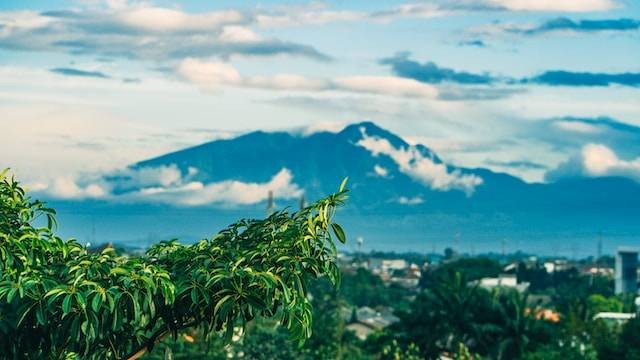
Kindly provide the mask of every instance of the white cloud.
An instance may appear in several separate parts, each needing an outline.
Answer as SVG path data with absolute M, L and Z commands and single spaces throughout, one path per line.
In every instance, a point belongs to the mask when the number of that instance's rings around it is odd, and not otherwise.
M 375 137 L 370 137 L 363 131 L 363 138 L 356 144 L 367 149 L 375 156 L 382 154 L 388 156 L 397 163 L 400 171 L 434 190 L 447 191 L 453 189 L 462 190 L 469 196 L 473 193 L 476 187 L 482 184 L 482 178 L 472 174 L 464 174 L 458 169 L 450 170 L 446 164 L 436 162 L 433 158 L 426 156 L 415 146 L 409 146 L 406 148 L 396 148 L 386 139 Z
M 238 71 L 230 64 L 219 62 L 206 62 L 198 59 L 186 58 L 177 66 L 176 71 L 181 77 L 188 81 L 196 84 L 206 89 L 215 89 L 222 85 L 238 85 L 243 81 Z
M 305 5 L 294 5 L 279 7 L 275 9 L 259 11 L 255 13 L 254 21 L 258 26 L 267 27 L 283 27 L 313 25 L 320 25 L 333 22 L 342 22 L 363 20 L 369 16 L 364 12 L 344 10 L 339 11 L 329 10 L 326 5 L 319 3 L 312 3 Z
M 300 131 L 303 136 L 308 136 L 315 133 L 322 132 L 326 132 L 337 133 L 343 130 L 347 126 L 345 122 L 329 121 L 320 121 L 305 127 Z
M 257 56 L 290 55 L 306 57 L 318 60 L 327 60 L 328 56 L 307 45 L 282 41 L 276 38 L 262 38 L 247 26 L 256 21 L 250 12 L 232 9 L 200 13 L 190 13 L 177 9 L 158 7 L 145 4 L 138 4 L 112 8 L 76 9 L 38 13 L 33 11 L 11 12 L 0 12 L 0 48 L 15 50 L 40 51 L 97 55 L 130 59 L 167 60 L 189 56 L 214 56 L 225 58 L 235 55 Z
M 389 175 L 389 170 L 377 164 L 375 165 L 374 166 L 374 173 L 378 176 L 385 178 Z
M 275 198 L 288 199 L 300 197 L 304 192 L 297 184 L 293 183 L 293 174 L 285 167 L 275 174 L 269 181 L 262 183 L 231 180 L 207 183 L 193 180 L 198 171 L 194 168 L 189 168 L 187 174 L 182 174 L 175 164 L 165 166 L 133 168 L 124 169 L 111 173 L 107 176 L 85 175 L 75 179 L 71 177 L 57 177 L 48 182 L 35 182 L 27 185 L 32 191 L 45 194 L 53 198 L 62 199 L 104 199 L 112 201 L 129 202 L 162 203 L 185 206 L 196 206 L 212 204 L 233 205 L 248 205 L 258 203 L 267 199 L 269 191 L 273 192 Z
M 240 43 L 247 42 L 255 42 L 261 40 L 260 36 L 250 29 L 244 26 L 232 25 L 223 27 L 222 32 L 219 37 L 220 40 L 224 42 L 236 42 Z
M 402 196 L 398 198 L 398 203 L 405 205 L 416 205 L 424 203 L 424 201 L 420 196 L 410 197 L 411 198 L 403 196 Z
M 617 2 L 612 0 L 491 0 L 488 2 L 497 5 L 513 11 L 533 11 L 556 12 L 585 12 L 606 11 L 618 7 Z
M 371 13 L 368 17 L 373 20 L 380 21 L 392 21 L 401 18 L 427 18 L 440 17 L 455 12 L 447 9 L 444 9 L 440 6 L 436 4 L 416 3 L 405 3 L 392 8 Z
M 272 191 L 275 197 L 285 199 L 298 198 L 304 193 L 293 181 L 293 175 L 288 169 L 283 168 L 266 183 L 248 183 L 232 180 L 204 184 L 200 182 L 190 182 L 180 186 L 165 188 L 160 187 L 146 188 L 130 196 L 137 199 L 153 202 L 158 202 L 188 206 L 194 206 L 212 204 L 250 205 L 267 200 L 269 191 Z
M 217 30 L 222 26 L 228 24 L 236 24 L 245 21 L 245 17 L 240 11 L 234 10 L 227 10 L 211 12 L 199 14 L 189 14 L 182 11 L 166 8 L 141 5 L 121 8 L 115 14 L 115 19 L 125 25 L 138 29 L 149 31 L 167 32 L 174 31 L 196 31 Z
M 185 181 L 181 172 L 175 164 L 165 165 L 155 167 L 127 168 L 127 169 L 114 172 L 112 176 L 117 177 L 117 186 L 124 188 L 142 188 L 154 186 L 169 187 L 179 185 Z M 190 167 L 187 176 L 192 176 L 197 174 L 197 169 Z
M 58 177 L 53 180 L 51 186 L 41 185 L 39 190 L 45 192 L 54 197 L 64 199 L 74 199 L 97 198 L 103 198 L 108 194 L 101 185 L 93 183 L 84 186 L 78 185 L 74 179 L 67 177 Z
M 314 91 L 323 91 L 329 89 L 330 85 L 327 81 L 320 79 L 313 79 L 304 77 L 304 76 L 292 74 L 278 74 L 273 76 L 255 76 L 246 78 L 243 85 L 248 87 L 265 89 L 282 90 Z
M 582 164 L 585 172 L 591 176 L 619 176 L 628 177 L 640 182 L 640 157 L 630 160 L 626 160 L 620 159 L 612 149 L 600 144 L 587 144 L 582 149 Z
M 602 129 L 592 124 L 584 123 L 586 122 L 561 120 L 554 123 L 552 125 L 564 131 L 584 134 L 594 134 L 602 132 Z
M 339 78 L 334 81 L 336 88 L 356 92 L 368 93 L 403 97 L 426 98 L 434 98 L 438 95 L 438 91 L 436 87 L 416 81 L 416 80 L 391 76 L 352 76 Z
M 242 76 L 231 64 L 192 58 L 186 58 L 176 68 L 177 74 L 186 81 L 196 84 L 205 90 L 215 90 L 223 86 L 232 86 L 261 89 L 322 92 L 329 91 L 349 91 L 347 92 L 414 98 L 435 98 L 438 94 L 437 88 L 428 84 L 424 84 L 412 79 L 389 76 L 354 76 L 329 79 L 308 78 L 300 75 L 290 74 L 279 74 L 271 76 Z

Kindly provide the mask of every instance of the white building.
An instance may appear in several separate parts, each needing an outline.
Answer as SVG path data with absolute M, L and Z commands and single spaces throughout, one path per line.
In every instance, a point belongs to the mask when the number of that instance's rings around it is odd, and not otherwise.
M 496 278 L 483 278 L 475 282 L 481 287 L 490 290 L 496 288 L 511 288 L 516 290 L 520 292 L 523 292 L 527 290 L 530 284 L 527 282 L 518 283 L 517 278 L 515 274 L 501 274 Z

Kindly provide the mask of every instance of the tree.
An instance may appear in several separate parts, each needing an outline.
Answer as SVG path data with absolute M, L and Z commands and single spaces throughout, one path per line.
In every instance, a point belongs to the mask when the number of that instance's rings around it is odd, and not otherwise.
M 332 222 L 335 209 L 346 200 L 345 179 L 338 192 L 298 212 L 279 211 L 263 220 L 240 220 L 211 238 L 189 245 L 180 244 L 175 240 L 162 242 L 151 247 L 144 256 L 123 257 L 108 249 L 96 254 L 90 253 L 75 240 L 63 240 L 55 234 L 55 211 L 39 201 L 32 201 L 19 184 L 5 172 L 0 173 L 0 335 L 0 353 L 9 358 L 46 358 L 137 359 L 169 335 L 177 336 L 179 330 L 196 328 L 206 336 L 223 331 L 225 341 L 230 339 L 236 326 L 243 326 L 255 317 L 276 318 L 298 340 L 310 336 L 312 312 L 306 289 L 314 278 L 325 277 L 334 285 L 338 284 L 340 275 L 336 262 L 335 238 L 344 243 L 346 235 L 340 226 Z
M 546 334 L 543 321 L 536 318 L 535 309 L 531 309 L 527 307 L 528 294 L 521 294 L 514 290 L 507 290 L 509 291 L 495 293 L 496 298 L 493 304 L 493 309 L 492 313 L 496 316 L 493 321 L 480 325 L 481 333 L 492 342 L 493 351 L 495 359 L 514 359 L 521 358 L 526 351 L 548 342 L 552 339 Z
M 390 326 L 390 332 L 395 334 L 404 345 L 415 344 L 420 350 L 424 358 L 438 358 L 442 352 L 455 353 L 458 349 L 460 343 L 471 348 L 478 344 L 477 326 L 476 322 L 478 314 L 486 302 L 482 299 L 488 296 L 486 291 L 475 286 L 469 286 L 466 279 L 461 273 L 451 272 L 446 276 L 440 277 L 438 282 L 431 284 L 430 288 L 420 293 L 410 305 L 409 311 L 399 311 L 400 322 Z
M 600 312 L 621 312 L 623 309 L 623 302 L 613 296 L 608 298 L 602 295 L 598 294 L 592 294 L 587 299 L 587 307 L 589 316 L 593 316 Z
M 635 318 L 626 322 L 623 326 L 619 337 L 619 341 L 620 347 L 624 353 L 624 359 L 632 359 L 636 360 L 640 359 L 640 319 Z

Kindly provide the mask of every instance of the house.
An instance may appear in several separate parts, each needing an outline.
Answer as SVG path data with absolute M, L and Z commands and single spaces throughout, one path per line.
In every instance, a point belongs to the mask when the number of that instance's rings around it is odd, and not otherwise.
M 515 274 L 501 274 L 496 278 L 483 278 L 473 283 L 483 288 L 490 290 L 496 288 L 511 288 L 516 290 L 520 292 L 524 292 L 528 289 L 530 284 L 528 282 L 524 282 L 518 283 L 517 278 Z
M 365 325 L 361 323 L 356 322 L 347 325 L 345 330 L 353 331 L 357 337 L 361 340 L 365 340 L 369 335 L 375 331 L 372 327 Z
M 402 259 L 390 259 L 374 258 L 370 258 L 368 263 L 368 267 L 373 273 L 378 274 L 388 274 L 395 270 L 406 270 L 409 266 L 406 260 Z
M 600 312 L 593 317 L 594 320 L 601 319 L 609 325 L 620 325 L 626 323 L 627 321 L 636 317 L 636 313 L 628 313 L 606 312 Z
M 382 307 L 375 309 L 365 306 L 355 309 L 355 321 L 345 327 L 349 330 L 354 331 L 359 338 L 364 340 L 370 333 L 377 330 L 381 330 L 394 323 L 400 320 L 393 313 L 393 309 L 388 307 Z

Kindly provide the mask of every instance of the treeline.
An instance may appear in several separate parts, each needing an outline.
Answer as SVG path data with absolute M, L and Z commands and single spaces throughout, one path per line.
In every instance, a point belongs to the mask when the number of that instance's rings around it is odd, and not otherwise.
M 521 293 L 506 289 L 489 291 L 474 285 L 471 280 L 497 275 L 502 267 L 495 261 L 483 258 L 468 258 L 448 262 L 425 273 L 419 289 L 413 290 L 383 283 L 379 277 L 362 268 L 344 272 L 340 289 L 335 290 L 323 281 L 315 282 L 310 289 L 314 311 L 313 336 L 302 345 L 290 341 L 287 332 L 272 322 L 253 323 L 244 335 L 226 347 L 217 337 L 209 341 L 198 338 L 198 334 L 191 334 L 194 344 L 182 338 L 160 345 L 170 348 L 175 359 L 221 359 L 229 357 L 251 359 L 354 359 L 358 360 L 391 359 L 436 359 L 443 355 L 456 359 L 640 359 L 640 320 L 632 320 L 622 325 L 608 324 L 601 320 L 592 320 L 595 314 L 602 311 L 635 311 L 631 297 L 616 297 L 612 295 L 613 280 L 603 277 L 584 276 L 574 269 L 552 273 L 540 272 L 536 266 L 521 266 L 517 267 L 518 276 L 531 282 L 532 293 Z M 346 328 L 351 319 L 344 315 L 355 306 L 393 306 L 400 321 L 361 341 Z M 163 358 L 160 351 L 156 358 Z

